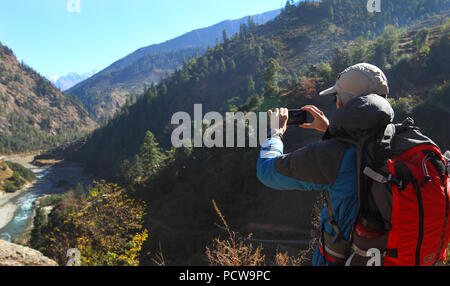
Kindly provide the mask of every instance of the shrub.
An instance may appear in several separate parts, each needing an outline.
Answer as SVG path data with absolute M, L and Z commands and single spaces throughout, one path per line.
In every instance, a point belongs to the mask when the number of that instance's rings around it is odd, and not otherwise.
M 414 109 L 418 104 L 419 100 L 414 98 L 410 95 L 407 97 L 402 97 L 398 99 L 389 99 L 389 101 L 395 112 L 395 117 L 397 122 L 401 122 L 413 113 Z
M 6 162 L 9 168 L 16 174 L 24 179 L 29 182 L 35 181 L 36 180 L 36 176 L 35 175 L 32 171 L 17 163 L 9 162 L 8 161 Z
M 13 192 L 17 191 L 17 189 L 14 183 L 10 181 L 6 181 L 4 187 L 5 192 L 9 193 L 13 193 Z
M 50 215 L 48 225 L 42 226 L 39 232 L 34 234 L 34 242 L 38 245 L 31 245 L 40 250 L 46 255 L 53 258 L 61 264 L 65 263 L 67 250 L 75 247 L 81 252 L 81 266 L 138 266 L 143 242 L 148 238 L 148 231 L 143 228 L 143 220 L 145 205 L 130 198 L 116 184 L 108 184 L 104 181 L 94 183 L 89 190 L 89 194 L 84 198 L 79 199 L 73 198 L 66 198 L 57 203 L 55 208 Z

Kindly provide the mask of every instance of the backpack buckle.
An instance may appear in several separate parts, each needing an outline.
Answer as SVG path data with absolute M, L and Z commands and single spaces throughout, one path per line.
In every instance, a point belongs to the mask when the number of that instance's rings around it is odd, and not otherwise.
M 403 181 L 395 177 L 391 174 L 390 174 L 388 178 L 388 182 L 390 183 L 398 186 L 399 190 L 403 190 L 404 189 L 403 185 Z
M 375 171 L 371 168 L 370 167 L 366 167 L 363 173 L 368 177 L 377 182 L 382 184 L 386 184 L 388 183 L 398 185 L 399 189 L 403 189 L 403 182 L 395 177 L 391 174 L 389 174 L 386 178 L 386 176 Z

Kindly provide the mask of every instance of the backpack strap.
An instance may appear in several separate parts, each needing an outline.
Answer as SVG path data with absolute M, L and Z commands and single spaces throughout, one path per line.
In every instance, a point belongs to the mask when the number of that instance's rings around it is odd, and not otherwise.
M 321 230 L 321 236 L 319 240 L 319 248 L 325 259 L 329 260 L 333 260 L 341 264 L 344 264 L 350 253 L 351 247 L 351 243 L 352 239 L 346 240 L 333 214 L 330 196 L 328 190 L 324 190 L 322 193 L 323 199 L 326 204 L 326 210 L 328 218 L 329 219 L 327 223 L 332 227 L 336 234 L 332 236 L 325 232 L 325 226 L 323 223 Z
M 336 234 L 331 242 L 332 245 L 336 243 L 336 241 L 341 240 L 345 240 L 343 235 L 335 218 L 333 213 L 332 208 L 330 196 L 328 190 L 324 190 L 322 194 L 323 194 L 324 201 L 326 202 L 326 209 L 328 217 L 328 223 L 334 230 Z
M 398 179 L 391 174 L 387 175 L 382 174 L 375 171 L 371 168 L 369 167 L 365 167 L 363 174 L 372 179 L 372 180 L 382 184 L 394 184 L 398 186 L 400 190 L 403 189 L 403 184 L 402 180 Z

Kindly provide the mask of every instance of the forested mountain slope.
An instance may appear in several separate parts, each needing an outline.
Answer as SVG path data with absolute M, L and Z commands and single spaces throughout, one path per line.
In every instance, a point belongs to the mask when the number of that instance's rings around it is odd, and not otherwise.
M 97 123 L 89 117 L 89 114 L 79 100 L 73 97 L 64 95 L 46 79 L 23 63 L 19 63 L 12 51 L 7 47 L 0 44 L 0 153 L 18 152 L 53 147 L 57 144 L 75 139 L 79 136 L 93 130 L 97 127 Z
M 428 1 L 387 1 L 382 13 L 369 14 L 361 1 L 330 0 L 319 2 L 302 2 L 297 6 L 288 5 L 280 16 L 264 25 L 247 27 L 239 34 L 208 50 L 205 55 L 185 63 L 183 69 L 176 71 L 174 75 L 147 89 L 144 96 L 134 104 L 127 104 L 116 117 L 105 126 L 94 133 L 79 153 L 79 158 L 85 158 L 89 168 L 94 172 L 99 171 L 105 176 L 114 177 L 122 160 L 132 158 L 137 152 L 147 130 L 151 131 L 164 148 L 169 148 L 171 131 L 175 128 L 170 123 L 171 116 L 178 111 L 188 111 L 192 116 L 194 103 L 203 103 L 203 112 L 214 111 L 223 112 L 246 104 L 249 99 L 259 101 L 264 96 L 269 98 L 272 91 L 264 88 L 268 79 L 264 77 L 264 72 L 269 65 L 270 59 L 276 59 L 280 66 L 276 65 L 271 69 L 278 69 L 279 76 L 273 79 L 288 89 L 301 88 L 308 90 L 310 86 L 301 86 L 302 77 L 307 73 L 310 65 L 328 61 L 335 54 L 334 72 L 345 69 L 351 60 L 348 56 L 338 54 L 340 50 L 335 48 L 351 48 L 352 42 L 348 40 L 366 36 L 370 39 L 383 32 L 385 27 L 395 23 L 404 24 L 415 23 L 420 19 L 449 8 L 449 1 L 432 1 L 435 5 L 425 5 Z M 377 45 L 371 53 L 359 55 L 360 60 L 370 61 L 381 67 L 391 67 L 397 60 L 395 39 L 388 35 L 386 39 L 380 39 L 372 45 Z M 332 76 L 327 74 L 328 84 L 332 83 Z M 440 16 L 441 23 L 446 16 Z M 265 107 L 270 103 L 266 99 Z

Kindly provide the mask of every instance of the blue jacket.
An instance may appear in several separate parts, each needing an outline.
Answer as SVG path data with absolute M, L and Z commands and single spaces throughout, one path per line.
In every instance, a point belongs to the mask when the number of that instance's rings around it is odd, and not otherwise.
M 280 190 L 318 191 L 327 189 L 329 192 L 334 215 L 345 238 L 348 239 L 352 228 L 356 220 L 358 208 L 357 180 L 356 163 L 356 151 L 354 147 L 346 147 L 343 143 L 335 141 L 325 142 L 320 142 L 299 150 L 291 154 L 284 156 L 283 153 L 284 146 L 281 140 L 276 138 L 270 138 L 264 143 L 257 163 L 258 177 L 263 184 L 273 189 Z M 331 235 L 335 234 L 333 229 L 327 222 L 329 219 L 325 207 L 321 215 L 320 229 L 324 224 L 325 231 Z M 335 160 L 340 157 L 339 167 L 335 169 L 335 180 L 326 174 L 321 174 L 324 169 L 331 168 L 333 164 L 329 160 Z M 326 265 L 326 262 L 317 248 L 313 260 L 313 265 L 317 266 Z M 317 156 L 312 163 L 314 155 L 321 151 L 325 154 L 332 152 L 339 152 L 332 158 L 326 158 L 326 156 Z M 303 169 L 306 176 L 301 175 Z M 289 163 L 284 163 L 281 161 L 289 161 Z M 312 172 L 318 172 L 314 176 Z M 298 175 L 291 175 L 295 173 Z
M 278 190 L 289 190 L 312 191 L 328 190 L 333 214 L 345 239 L 349 238 L 352 228 L 356 222 L 358 211 L 358 189 L 356 148 L 351 145 L 332 138 L 345 137 L 357 141 L 368 133 L 386 126 L 393 122 L 394 112 L 386 99 L 373 94 L 353 98 L 344 107 L 337 110 L 331 120 L 326 136 L 327 140 L 309 145 L 290 154 L 284 155 L 284 147 L 282 141 L 277 138 L 267 139 L 263 145 L 257 164 L 258 177 L 262 183 L 271 188 Z M 336 235 L 334 230 L 327 222 L 329 221 L 326 206 L 322 212 L 320 227 L 324 227 L 325 232 L 331 235 Z M 313 259 L 313 265 L 328 265 L 317 249 Z

